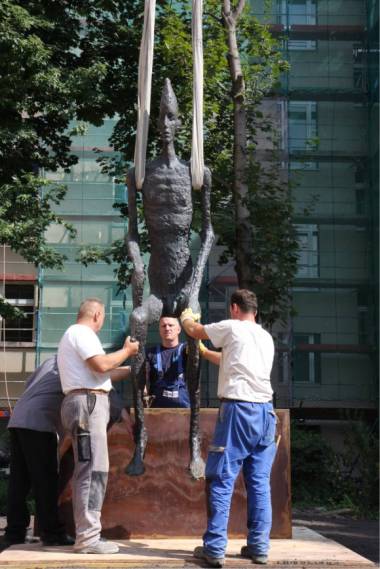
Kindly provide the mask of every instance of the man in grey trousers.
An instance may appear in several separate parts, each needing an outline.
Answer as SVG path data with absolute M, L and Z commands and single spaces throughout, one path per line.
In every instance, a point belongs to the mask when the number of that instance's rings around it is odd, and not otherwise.
M 78 553 L 106 554 L 117 553 L 119 549 L 117 545 L 100 538 L 101 528 L 100 517 L 107 483 L 109 466 L 107 440 L 107 427 L 110 412 L 109 393 L 112 387 L 110 376 L 111 370 L 115 370 L 128 358 L 136 354 L 139 346 L 138 342 L 134 342 L 128 337 L 121 349 L 112 353 L 105 354 L 97 334 L 103 326 L 105 315 L 104 305 L 99 299 L 90 298 L 83 301 L 80 306 L 76 323 L 68 328 L 61 340 L 58 349 L 58 364 L 63 391 L 65 395 L 61 411 L 63 427 L 71 436 L 73 443 L 75 466 L 72 482 L 74 518 L 76 530 L 76 539 L 74 550 Z

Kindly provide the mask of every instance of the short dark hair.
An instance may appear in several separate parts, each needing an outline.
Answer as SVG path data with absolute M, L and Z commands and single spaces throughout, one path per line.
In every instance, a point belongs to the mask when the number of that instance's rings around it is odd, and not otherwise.
M 236 304 L 240 308 L 242 312 L 247 313 L 251 312 L 256 314 L 258 307 L 258 303 L 257 298 L 255 293 L 247 289 L 238 289 L 232 293 L 230 300 L 230 305 Z

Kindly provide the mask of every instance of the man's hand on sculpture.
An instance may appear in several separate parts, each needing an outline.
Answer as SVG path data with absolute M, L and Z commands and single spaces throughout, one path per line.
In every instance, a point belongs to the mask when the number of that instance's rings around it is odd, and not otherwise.
M 181 313 L 180 318 L 181 324 L 183 325 L 186 320 L 191 320 L 194 322 L 199 322 L 201 317 L 200 313 L 194 313 L 192 309 L 193 308 L 187 308 Z
M 133 339 L 129 336 L 125 340 L 123 348 L 128 350 L 128 357 L 130 357 L 134 356 L 138 353 L 139 349 L 139 343 L 137 340 Z

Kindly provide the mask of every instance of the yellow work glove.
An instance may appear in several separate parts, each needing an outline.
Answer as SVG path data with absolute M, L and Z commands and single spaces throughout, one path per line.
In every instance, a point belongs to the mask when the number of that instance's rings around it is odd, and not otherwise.
M 207 348 L 206 347 L 200 339 L 199 344 L 199 351 L 201 355 L 203 355 Z M 188 355 L 189 351 L 189 348 L 187 344 L 185 350 L 186 351 L 186 355 Z
M 200 319 L 200 314 L 198 313 L 194 313 L 192 309 L 191 308 L 187 308 L 181 313 L 180 318 L 181 324 L 182 324 L 187 320 L 191 320 L 195 322 L 198 322 Z
M 200 339 L 199 344 L 199 351 L 201 355 L 202 357 L 207 348 L 206 347 Z

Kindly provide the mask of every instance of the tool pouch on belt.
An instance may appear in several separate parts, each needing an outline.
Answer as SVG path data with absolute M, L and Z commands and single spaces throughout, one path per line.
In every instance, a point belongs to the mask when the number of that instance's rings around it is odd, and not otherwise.
M 91 441 L 90 432 L 78 426 L 76 436 L 77 441 L 78 459 L 79 462 L 86 462 L 91 460 Z
M 86 462 L 91 460 L 91 437 L 90 432 L 86 429 L 78 425 L 76 435 L 77 440 L 78 458 L 79 462 Z M 88 416 L 90 416 L 94 410 L 96 403 L 96 394 L 92 393 L 88 393 L 86 397 L 87 408 Z

